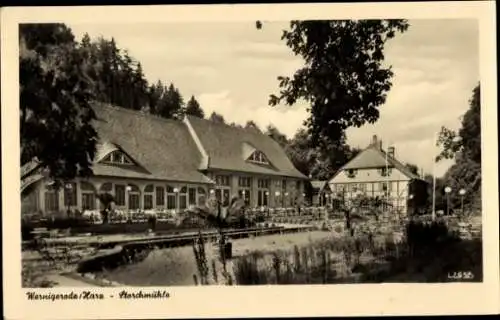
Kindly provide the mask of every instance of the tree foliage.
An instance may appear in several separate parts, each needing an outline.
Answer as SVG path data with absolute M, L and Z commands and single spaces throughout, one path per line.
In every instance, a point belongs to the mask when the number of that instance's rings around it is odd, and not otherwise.
M 472 98 L 469 101 L 469 108 L 462 118 L 461 127 L 457 132 L 442 126 L 438 139 L 438 145 L 442 147 L 441 153 L 437 156 L 437 161 L 444 159 L 452 159 L 460 154 L 469 159 L 477 163 L 481 163 L 481 130 L 480 107 L 480 85 L 478 84 L 473 90 Z
M 334 21 L 291 21 L 289 30 L 284 31 L 282 38 L 295 55 L 302 57 L 305 63 L 303 67 L 297 70 L 292 77 L 286 76 L 278 77 L 280 90 L 277 95 L 271 95 L 269 102 L 272 107 L 279 104 L 293 105 L 300 99 L 305 100 L 309 105 L 310 117 L 305 121 L 314 143 L 322 143 L 328 141 L 337 142 L 343 140 L 345 130 L 351 126 L 359 127 L 367 123 L 374 123 L 379 117 L 378 107 L 385 102 L 387 93 L 391 87 L 391 79 L 393 75 L 391 68 L 383 66 L 384 56 L 383 52 L 386 42 L 400 32 L 406 31 L 409 25 L 406 20 L 338 20 Z
M 185 112 L 184 101 L 179 89 L 171 82 L 168 86 L 159 80 L 155 83 L 149 84 L 145 77 L 142 64 L 131 56 L 127 50 L 120 49 L 113 38 L 109 40 L 102 37 L 92 41 L 86 33 L 79 44 L 84 51 L 86 58 L 92 61 L 97 67 L 94 72 L 90 75 L 95 84 L 96 99 L 100 101 L 124 108 L 145 111 L 165 118 L 178 119 L 182 119 Z M 196 114 L 203 110 L 199 109 Z
M 461 203 L 461 197 L 458 193 L 460 189 L 464 189 L 466 193 L 464 197 L 464 202 L 473 206 L 477 209 L 481 207 L 481 130 L 480 107 L 480 85 L 478 84 L 473 90 L 472 97 L 469 101 L 469 108 L 463 117 L 460 129 L 457 132 L 443 127 L 439 136 L 438 143 L 443 148 L 437 160 L 446 159 L 455 159 L 455 163 L 450 167 L 443 177 L 444 184 L 452 188 L 451 197 L 452 205 L 456 206 Z
M 200 106 L 200 105 L 193 95 L 191 97 L 186 106 L 185 112 L 187 115 L 196 116 L 194 117 L 204 118 L 204 112 Z
M 360 150 L 356 148 L 349 147 L 344 139 L 338 143 L 322 144 L 322 146 L 315 144 L 307 130 L 302 128 L 297 131 L 293 138 L 289 139 L 275 127 L 271 125 L 266 129 L 266 134 L 276 141 L 284 150 L 296 168 L 305 175 L 318 180 L 325 180 L 330 179 L 335 172 L 343 165 L 354 157 Z
M 219 114 L 214 111 L 215 112 L 212 112 L 209 118 L 209 120 L 210 120 L 217 123 L 226 123 L 225 119 L 224 118 L 221 114 Z
M 405 166 L 409 171 L 418 176 L 420 175 L 418 166 L 414 164 L 410 163 L 406 163 Z
M 95 74 L 96 65 L 90 60 L 85 59 L 85 50 L 78 46 L 70 29 L 63 24 L 24 24 L 19 26 L 20 110 L 21 166 L 35 159 L 41 168 L 46 170 L 57 186 L 77 176 L 88 176 L 92 174 L 91 165 L 95 151 L 97 134 L 90 123 L 96 118 L 90 104 L 94 98 L 94 84 L 89 75 Z

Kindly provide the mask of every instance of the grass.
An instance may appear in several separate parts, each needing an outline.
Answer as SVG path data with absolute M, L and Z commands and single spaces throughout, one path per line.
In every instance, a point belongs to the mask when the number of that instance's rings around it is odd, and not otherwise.
M 361 234 L 354 238 L 326 239 L 310 243 L 303 246 L 295 246 L 293 250 L 279 250 L 272 252 L 253 251 L 237 260 L 235 266 L 236 283 L 244 285 L 283 284 L 323 284 L 346 283 L 417 282 L 443 282 L 458 281 L 448 276 L 456 272 L 471 272 L 475 277 L 466 281 L 482 281 L 482 240 L 462 240 L 448 230 L 443 223 L 422 224 L 409 222 L 406 229 L 406 237 L 401 242 L 382 234 Z

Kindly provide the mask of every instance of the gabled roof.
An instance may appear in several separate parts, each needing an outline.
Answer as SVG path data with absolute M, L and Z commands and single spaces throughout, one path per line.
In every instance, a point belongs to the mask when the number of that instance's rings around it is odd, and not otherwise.
M 254 129 L 237 128 L 228 125 L 190 116 L 187 116 L 187 120 L 193 128 L 209 158 L 207 169 L 217 169 L 271 175 L 293 177 L 306 179 L 308 178 L 296 169 L 279 144 L 271 138 Z M 248 145 L 252 146 L 257 150 L 262 152 L 270 163 L 270 165 L 257 164 L 247 160 L 245 152 Z
M 381 148 L 379 144 L 372 143 L 366 148 L 356 155 L 354 158 L 339 169 L 332 179 L 340 172 L 344 170 L 355 169 L 363 169 L 382 168 L 386 167 L 386 165 L 390 168 L 395 168 L 411 179 L 420 179 L 420 177 L 412 172 L 402 163 L 395 158 L 389 155 L 387 157 L 387 165 L 386 162 L 386 152 Z
M 330 188 L 328 186 L 328 181 L 324 180 L 314 180 L 310 181 L 312 188 L 320 190 L 320 191 L 326 188 Z
M 136 166 L 122 165 L 124 166 L 95 163 L 93 169 L 95 175 L 166 180 L 187 182 L 208 183 L 210 179 L 198 171 L 201 156 L 185 124 L 179 121 L 166 119 L 122 108 L 102 105 L 93 106 L 98 119 L 93 125 L 99 136 L 99 143 L 101 148 L 98 152 L 98 156 L 111 150 L 113 145 L 122 150 L 140 165 Z

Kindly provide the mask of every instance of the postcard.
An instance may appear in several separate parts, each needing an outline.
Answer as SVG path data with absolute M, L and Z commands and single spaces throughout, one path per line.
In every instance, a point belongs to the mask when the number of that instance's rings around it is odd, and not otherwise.
M 2 151 L 4 286 L 6 319 L 231 317 L 492 314 L 499 312 L 499 280 L 497 94 L 494 2 L 483 1 L 406 3 L 194 5 L 2 8 Z

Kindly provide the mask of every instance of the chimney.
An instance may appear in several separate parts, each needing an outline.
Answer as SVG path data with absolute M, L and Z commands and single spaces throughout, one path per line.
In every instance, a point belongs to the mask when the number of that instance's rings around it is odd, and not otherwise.
M 392 147 L 388 147 L 388 156 L 394 158 L 395 158 L 395 147 L 391 146 Z
M 372 137 L 372 141 L 371 145 L 378 147 L 380 149 L 382 149 L 382 141 L 378 139 L 377 135 L 373 135 Z

